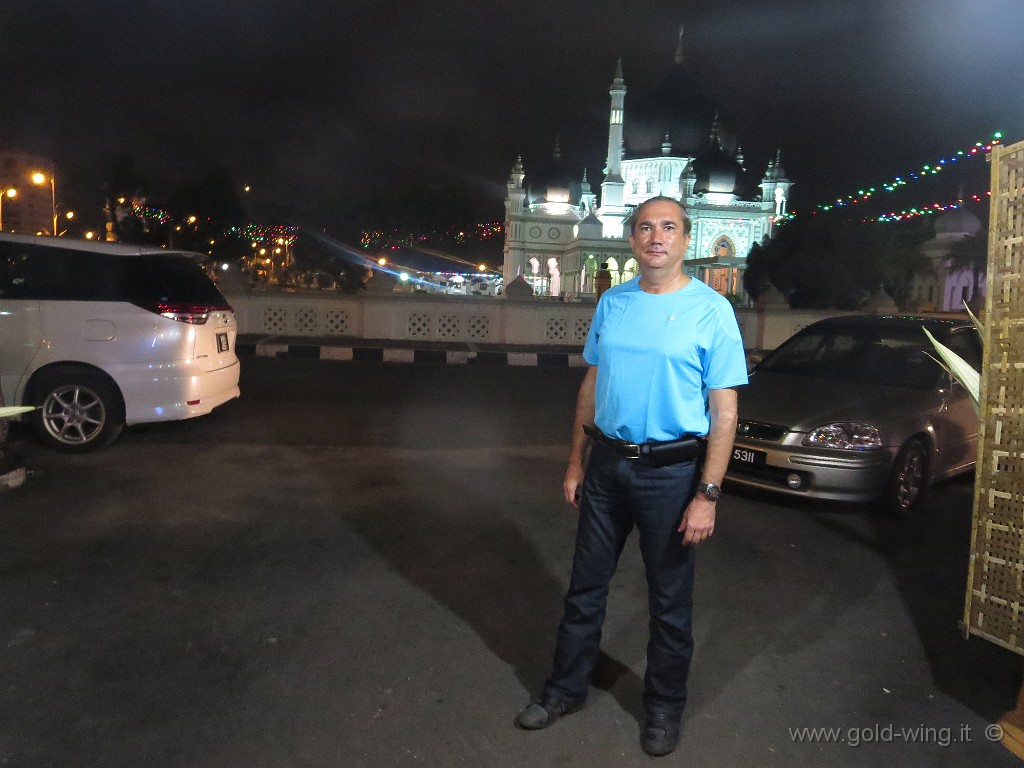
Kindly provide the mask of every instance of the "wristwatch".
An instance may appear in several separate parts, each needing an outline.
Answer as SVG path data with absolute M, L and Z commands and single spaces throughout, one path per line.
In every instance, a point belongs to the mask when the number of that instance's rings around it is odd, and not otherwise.
M 712 483 L 700 483 L 697 487 L 698 492 L 703 494 L 707 499 L 713 502 L 717 502 L 722 494 L 722 489 L 718 484 Z

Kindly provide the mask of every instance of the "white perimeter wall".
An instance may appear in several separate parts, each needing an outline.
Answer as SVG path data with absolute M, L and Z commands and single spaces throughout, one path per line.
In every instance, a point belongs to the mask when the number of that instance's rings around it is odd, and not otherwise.
M 234 310 L 240 333 L 326 339 L 410 341 L 536 346 L 583 346 L 596 304 L 537 298 L 523 301 L 502 298 L 413 294 L 374 294 L 365 292 L 353 295 L 319 292 L 224 292 Z M 824 317 L 848 313 L 819 310 L 792 310 L 784 307 L 767 309 L 741 308 L 736 313 L 747 350 L 772 350 L 796 331 Z

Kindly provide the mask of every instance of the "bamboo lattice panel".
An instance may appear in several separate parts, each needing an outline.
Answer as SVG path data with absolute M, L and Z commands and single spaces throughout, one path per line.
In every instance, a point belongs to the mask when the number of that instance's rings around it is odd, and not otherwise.
M 985 324 L 985 346 L 981 392 L 982 416 L 975 495 L 970 568 L 964 619 L 969 631 L 1017 652 L 1024 653 L 1024 457 L 1024 253 L 1024 141 L 1007 147 L 992 147 L 992 187 Z

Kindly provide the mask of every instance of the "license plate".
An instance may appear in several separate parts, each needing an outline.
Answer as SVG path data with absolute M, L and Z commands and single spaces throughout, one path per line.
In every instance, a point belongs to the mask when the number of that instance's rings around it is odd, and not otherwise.
M 217 347 L 219 353 L 224 353 L 229 351 L 229 337 L 226 332 L 216 333 Z
M 758 465 L 764 465 L 766 462 L 766 452 L 739 447 L 734 447 L 732 455 L 732 461 L 745 464 Z

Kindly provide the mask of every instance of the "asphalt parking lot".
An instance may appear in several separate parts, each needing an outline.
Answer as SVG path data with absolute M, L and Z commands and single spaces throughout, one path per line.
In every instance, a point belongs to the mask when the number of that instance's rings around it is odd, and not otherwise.
M 588 707 L 540 733 L 518 732 L 511 720 L 546 676 L 572 546 L 575 514 L 559 498 L 579 368 L 420 365 L 246 357 L 240 401 L 200 420 L 132 429 L 104 453 L 78 457 L 45 452 L 19 429 L 13 435 L 32 472 L 23 487 L 0 495 L 0 652 L 5 673 L 0 699 L 0 766 L 296 766 L 639 766 L 652 762 L 639 750 L 639 715 L 646 635 L 646 595 L 636 546 L 628 546 L 613 587 L 601 658 Z M 969 541 L 971 479 L 944 483 L 909 521 L 893 521 L 862 507 L 827 507 L 733 492 L 726 497 L 714 538 L 701 547 L 698 562 L 696 650 L 682 744 L 660 764 L 695 766 L 1012 766 L 1020 763 L 985 732 L 1014 703 L 1021 680 L 1021 657 L 959 632 Z

